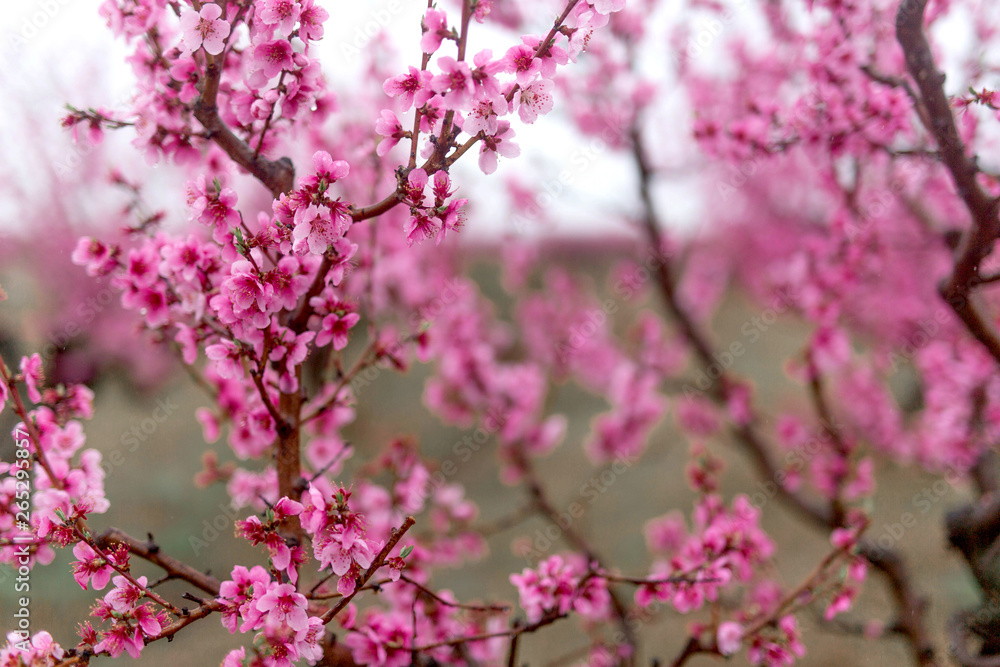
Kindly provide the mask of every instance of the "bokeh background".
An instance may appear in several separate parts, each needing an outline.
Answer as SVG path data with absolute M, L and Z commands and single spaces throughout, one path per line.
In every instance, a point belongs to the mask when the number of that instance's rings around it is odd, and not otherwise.
M 119 449 L 125 461 L 105 479 L 111 510 L 93 521 L 95 527 L 116 526 L 140 538 L 149 530 L 165 552 L 220 577 L 236 562 L 259 562 L 261 555 L 234 537 L 228 498 L 221 486 L 199 489 L 192 481 L 206 447 L 193 410 L 208 403 L 186 375 L 176 370 L 153 392 L 129 381 L 125 372 L 110 372 L 97 379 L 95 417 L 86 426 L 88 444 L 109 455 Z M 568 415 L 566 443 L 537 465 L 557 508 L 564 510 L 577 501 L 587 508 L 572 528 L 584 532 L 607 560 L 629 572 L 642 573 L 649 565 L 642 529 L 645 521 L 674 509 L 689 512 L 694 496 L 682 480 L 688 447 L 669 416 L 654 432 L 644 457 L 620 474 L 591 466 L 581 449 L 594 415 L 607 407 L 572 384 L 556 388 L 551 410 Z M 968 500 L 967 488 L 947 486 L 941 479 L 882 463 L 876 473 L 880 483 L 871 536 L 891 534 L 905 511 L 916 516 L 917 526 L 904 530 L 896 545 L 910 557 L 915 585 L 934 598 L 927 620 L 942 647 L 945 620 L 955 608 L 975 604 L 975 590 L 956 552 L 948 551 L 942 524 L 944 511 Z M 429 369 L 416 364 L 408 374 L 382 372 L 365 391 L 356 422 L 344 432 L 357 451 L 344 476 L 376 456 L 394 436 L 413 435 L 428 458 L 451 459 L 454 446 L 473 431 L 445 427 L 419 401 Z M 440 572 L 433 583 L 453 590 L 460 600 L 516 601 L 516 592 L 506 575 L 528 565 L 522 550 L 525 543 L 544 544 L 540 534 L 549 524 L 536 516 L 490 535 L 488 556 L 462 569 Z M 735 372 L 753 379 L 762 405 L 784 409 L 805 408 L 799 386 L 786 379 L 782 362 L 805 342 L 808 329 L 785 317 L 768 330 L 734 365 Z M 70 577 L 68 549 L 51 564 L 32 573 L 32 614 L 37 628 L 48 628 L 64 644 L 73 644 L 73 625 L 85 616 L 94 594 L 82 591 Z M 801 618 L 809 652 L 801 665 L 902 665 L 910 662 L 907 646 L 899 640 L 870 641 L 852 634 L 835 632 L 819 621 L 820 607 Z M 764 503 L 763 527 L 781 546 L 776 575 L 790 586 L 804 579 L 829 547 L 826 537 L 775 501 Z M 498 460 L 490 442 L 453 476 L 480 506 L 483 525 L 494 525 L 527 503 L 525 491 L 500 484 L 497 477 Z M 151 644 L 138 662 L 145 665 L 214 665 L 243 638 L 230 636 L 214 618 L 192 626 L 176 642 Z M 570 664 L 555 661 L 589 645 L 585 634 L 569 622 L 523 638 L 521 659 L 531 665 Z M 690 619 L 668 611 L 644 621 L 645 654 L 667 660 L 682 648 Z M 708 447 L 727 461 L 722 494 L 761 493 L 760 480 L 751 474 L 752 463 L 731 440 L 711 440 Z M 735 291 L 727 296 L 712 326 L 718 341 L 741 340 L 741 326 L 762 313 Z M 860 623 L 876 618 L 891 624 L 889 597 L 877 575 L 873 575 L 849 618 Z M 577 247 L 568 266 L 591 271 L 596 287 L 604 282 L 610 263 L 606 251 Z M 177 409 L 132 453 L 121 438 L 164 404 L 173 406 Z M 504 302 L 495 265 L 472 252 L 473 271 L 483 292 Z M 10 282 L 12 302 L 4 307 L 31 321 L 30 281 Z M 7 358 L 28 348 L 21 331 L 4 323 L 4 353 Z M 13 580 L 8 569 L 0 570 L 0 608 L 14 608 Z M 657 303 L 625 304 L 615 320 L 628 321 L 639 308 L 657 308 Z M 224 462 L 234 458 L 223 443 L 209 446 Z M 169 581 L 162 589 L 177 596 L 190 588 Z M 9 412 L 0 415 L 0 430 L 8 433 L 14 422 Z M 155 579 L 158 569 L 139 562 L 136 571 Z M 595 497 L 580 491 L 587 484 L 605 489 Z M 916 497 L 923 492 L 933 499 L 929 512 Z M 690 665 L 715 664 L 713 658 L 697 657 Z M 548 553 L 567 548 L 557 539 Z M 7 614 L 0 615 L 0 628 L 9 628 Z M 731 664 L 746 664 L 738 655 Z

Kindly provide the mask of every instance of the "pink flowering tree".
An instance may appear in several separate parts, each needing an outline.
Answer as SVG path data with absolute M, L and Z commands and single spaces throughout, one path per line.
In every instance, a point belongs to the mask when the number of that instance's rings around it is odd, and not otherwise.
M 197 622 L 246 639 L 221 665 L 518 664 L 522 639 L 571 624 L 586 645 L 560 658 L 594 666 L 648 661 L 649 623 L 661 609 L 690 619 L 669 664 L 741 654 L 753 665 L 786 666 L 807 654 L 800 619 L 813 610 L 828 631 L 905 641 L 914 665 L 1000 665 L 1000 472 L 995 447 L 1000 434 L 1000 262 L 991 254 L 1000 230 L 1000 165 L 991 165 L 997 118 L 995 44 L 1000 15 L 984 3 L 913 1 L 874 3 L 780 0 L 759 7 L 692 1 L 690 21 L 649 0 L 429 2 L 418 27 L 420 52 L 407 64 L 373 41 L 363 76 L 344 89 L 328 82 L 316 53 L 334 8 L 316 0 L 105 0 L 100 9 L 114 36 L 128 44 L 135 88 L 126 110 L 71 109 L 63 122 L 80 141 L 98 142 L 107 131 L 127 133 L 142 156 L 183 176 L 171 194 L 190 219 L 146 209 L 143 183 L 119 171 L 101 185 L 128 193 L 122 226 L 69 240 L 76 269 L 108 287 L 144 342 L 186 370 L 206 400 L 195 415 L 209 444 L 224 437 L 236 462 L 206 456 L 198 484 L 223 484 L 241 513 L 235 531 L 258 555 L 215 576 L 101 520 L 108 508 L 100 444 L 88 443 L 83 422 L 96 418 L 88 385 L 54 373 L 41 352 L 0 360 L 0 407 L 16 415 L 12 455 L 0 463 L 0 560 L 25 573 L 50 567 L 58 549 L 73 554 L 66 582 L 96 593 L 91 615 L 48 630 L 15 628 L 0 653 L 0 666 L 77 665 L 141 653 L 152 642 L 182 640 Z M 557 215 L 527 171 L 507 183 L 505 205 L 516 230 L 487 243 L 500 259 L 507 309 L 491 302 L 463 268 L 463 229 L 489 217 L 491 205 L 469 200 L 473 177 L 454 165 L 476 162 L 484 178 L 520 158 L 524 126 L 557 122 L 556 111 L 583 136 L 594 138 L 607 158 L 627 161 L 635 178 L 609 214 L 628 233 L 602 244 L 613 298 L 602 300 L 583 276 L 552 261 L 553 244 L 523 233 Z M 526 567 L 507 573 L 513 603 L 455 597 L 446 569 L 487 556 L 474 493 L 451 480 L 455 462 L 430 459 L 413 437 L 350 445 L 343 438 L 374 374 L 403 372 L 418 362 L 432 370 L 419 400 L 442 421 L 488 435 L 510 496 L 528 500 L 503 526 L 535 517 L 560 527 L 557 549 L 528 545 Z M 688 463 L 662 469 L 662 484 L 690 487 L 691 506 L 657 508 L 658 517 L 628 528 L 645 539 L 644 569 L 631 571 L 609 560 L 600 538 L 563 519 L 545 457 L 569 447 L 602 475 L 642 461 L 669 412 Z M 928 598 L 899 545 L 871 534 L 880 469 L 889 464 L 937 475 L 968 492 L 969 502 L 948 514 L 943 531 L 980 590 L 978 605 Z M 775 323 L 778 311 L 808 328 L 804 343 L 784 349 L 783 367 L 803 398 L 801 409 L 768 404 L 735 362 Z M 789 583 L 776 573 L 797 548 L 766 533 L 761 517 L 780 505 L 827 544 L 802 578 Z M 570 382 L 606 402 L 580 442 L 564 442 L 572 424 L 552 409 L 551 394 Z M 663 190 L 682 171 L 706 203 L 698 236 L 674 232 L 675 203 Z M 712 320 L 729 285 L 760 309 L 728 343 Z M 762 493 L 725 491 L 727 470 L 715 447 L 724 439 L 748 456 Z M 889 593 L 877 619 L 851 616 L 870 569 L 884 578 Z M 963 25 L 973 49 L 950 55 L 948 77 L 942 75 L 946 20 Z M 490 467 L 479 439 L 455 455 Z M 159 592 L 166 579 L 186 584 L 182 598 Z M 942 628 L 927 620 L 931 603 L 951 617 Z M 725 57 L 725 68 L 700 61 L 707 47 Z M 914 399 L 894 390 L 905 370 Z M 56 227 L 35 203 L 42 234 Z M 759 29 L 736 29 L 736 11 Z

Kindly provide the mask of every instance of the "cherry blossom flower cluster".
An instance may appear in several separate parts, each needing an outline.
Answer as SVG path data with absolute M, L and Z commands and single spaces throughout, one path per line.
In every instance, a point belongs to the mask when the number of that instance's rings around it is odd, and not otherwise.
M 222 602 L 222 624 L 232 633 L 258 631 L 255 642 L 255 651 L 266 660 L 267 664 L 289 665 L 302 659 L 314 661 L 320 657 L 323 622 L 321 618 L 309 615 L 308 600 L 296 590 L 294 584 L 275 581 L 262 566 L 250 567 L 236 566 L 231 573 L 232 579 L 222 582 L 219 598 Z M 246 648 L 241 648 L 228 653 L 222 664 L 241 664 L 246 655 Z
M 37 665 L 52 664 L 56 661 L 62 660 L 65 655 L 65 650 L 54 640 L 49 632 L 42 630 L 31 636 L 30 642 L 22 642 L 22 638 L 16 633 L 9 634 L 7 638 L 8 645 L 0 649 L 0 664 L 7 665 Z
M 554 31 L 546 36 L 528 35 L 497 59 L 489 48 L 473 55 L 471 67 L 465 60 L 465 44 L 459 44 L 457 57 L 438 54 L 445 40 L 461 41 L 449 26 L 447 11 L 429 7 L 422 21 L 423 35 L 420 46 L 425 55 L 423 68 L 409 67 L 408 72 L 385 80 L 384 91 L 397 99 L 396 109 L 383 110 L 376 130 L 384 137 L 378 153 L 383 156 L 402 139 L 411 139 L 411 157 L 416 154 L 420 132 L 436 138 L 424 143 L 419 153 L 428 159 L 442 151 L 442 141 L 454 141 L 461 131 L 479 142 L 479 167 L 486 175 L 497 171 L 498 157 L 513 158 L 520 154 L 520 147 L 513 141 L 517 133 L 505 117 L 516 112 L 523 123 L 530 124 L 553 109 L 556 69 L 574 60 L 585 49 L 594 30 L 607 24 L 609 15 L 624 8 L 624 2 L 572 2 L 564 15 L 564 30 Z M 414 131 L 405 131 L 397 115 L 413 108 L 414 112 Z M 481 12 L 489 12 L 488 4 L 478 3 L 475 18 L 482 22 Z M 427 65 L 436 54 L 435 67 L 429 70 Z
M 222 81 L 218 82 L 220 113 L 229 126 L 246 135 L 261 134 L 255 150 L 266 149 L 275 135 L 266 136 L 266 128 L 281 134 L 295 119 L 315 106 L 330 105 L 318 62 L 310 56 L 310 45 L 324 36 L 323 24 L 330 14 L 314 0 L 281 0 L 251 3 L 184 3 L 183 7 L 160 0 L 106 0 L 100 9 L 113 33 L 136 45 L 128 59 L 137 78 L 138 91 L 132 111 L 123 118 L 107 117 L 106 121 L 132 123 L 137 131 L 136 146 L 144 151 L 149 161 L 167 157 L 190 163 L 198 161 L 198 131 L 191 103 L 197 99 L 210 70 L 219 69 Z
M 92 615 L 103 622 L 110 622 L 111 627 L 103 632 L 96 631 L 88 621 L 81 625 L 79 632 L 82 644 L 90 645 L 95 653 L 105 652 L 112 657 L 118 657 L 127 652 L 131 658 L 139 658 L 147 639 L 156 637 L 170 621 L 166 611 L 155 609 L 152 603 L 142 602 L 147 584 L 147 577 L 141 576 L 134 581 L 120 574 L 112 579 L 114 586 L 94 608 Z
M 93 417 L 93 392 L 84 385 L 46 387 L 41 360 L 38 354 L 22 358 L 19 375 L 27 391 L 28 399 L 36 407 L 24 413 L 30 422 L 30 428 L 24 420 L 16 424 L 14 433 L 28 435 L 29 447 L 22 450 L 44 464 L 44 473 L 36 467 L 31 473 L 30 484 L 25 482 L 24 467 L 16 457 L 12 462 L 0 462 L 0 473 L 6 475 L 0 485 L 0 528 L 4 537 L 0 551 L 0 562 L 31 566 L 50 563 L 55 555 L 50 543 L 65 545 L 72 535 L 66 533 L 65 521 L 93 514 L 105 513 L 110 505 L 105 495 L 104 482 L 105 473 L 101 466 L 102 455 L 97 449 L 85 448 L 86 438 L 81 420 Z M 10 387 L 0 391 L 0 408 L 9 396 Z M 32 490 L 30 504 L 22 491 L 30 486 Z M 19 543 L 28 545 L 28 560 L 21 559 L 24 549 Z M 30 517 L 30 525 L 18 519 L 18 513 Z
M 650 579 L 671 577 L 675 580 L 641 585 L 636 592 L 636 602 L 644 607 L 655 601 L 669 601 L 680 613 L 689 613 L 716 599 L 721 591 L 732 581 L 749 582 L 755 577 L 759 565 L 772 557 L 775 550 L 774 542 L 759 527 L 760 511 L 752 506 L 746 496 L 736 496 L 731 511 L 725 508 L 719 495 L 707 494 L 700 499 L 693 512 L 693 526 L 690 535 L 675 515 L 668 515 L 652 521 L 647 525 L 647 541 L 651 551 L 661 556 L 654 563 Z
M 328 567 L 340 578 L 337 588 L 341 595 L 349 595 L 354 592 L 357 580 L 362 571 L 370 567 L 382 544 L 366 538 L 367 526 L 362 516 L 350 510 L 349 505 L 350 492 L 343 489 L 337 490 L 334 498 L 327 499 L 319 489 L 312 487 L 307 491 L 307 503 L 303 510 L 303 529 L 313 537 L 314 555 L 323 570 Z M 399 578 L 399 569 L 392 568 L 392 577 Z
M 511 574 L 511 583 L 517 587 L 521 606 L 527 614 L 528 622 L 536 623 L 548 614 L 565 615 L 572 610 L 585 618 L 597 621 L 606 619 L 610 612 L 611 599 L 607 591 L 605 581 L 599 575 L 593 576 L 578 564 L 567 562 L 559 555 L 554 555 L 544 561 L 535 569 L 526 569 L 520 574 Z

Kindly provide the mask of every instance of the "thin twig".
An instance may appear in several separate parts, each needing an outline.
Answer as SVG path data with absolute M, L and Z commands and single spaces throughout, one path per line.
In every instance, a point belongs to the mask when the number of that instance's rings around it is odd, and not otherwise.
M 375 573 L 384 563 L 389 554 L 399 541 L 414 524 L 416 519 L 408 515 L 399 529 L 394 528 L 388 541 L 358 582 L 354 592 L 346 596 L 334 607 L 325 612 L 321 618 L 324 624 L 328 623 L 349 604 L 355 596 Z

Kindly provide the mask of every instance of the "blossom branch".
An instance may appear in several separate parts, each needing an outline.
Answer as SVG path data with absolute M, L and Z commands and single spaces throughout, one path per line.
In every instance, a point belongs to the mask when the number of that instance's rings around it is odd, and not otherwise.
M 272 161 L 260 156 L 246 143 L 238 137 L 220 118 L 217 102 L 221 72 L 219 64 L 212 55 L 206 54 L 205 78 L 200 96 L 195 100 L 193 110 L 195 118 L 202 124 L 208 137 L 223 149 L 231 159 L 256 177 L 271 193 L 276 199 L 280 194 L 291 192 L 294 182 L 294 167 L 290 159 L 285 157 Z
M 479 605 L 454 602 L 443 598 L 430 589 L 402 573 L 399 579 L 413 586 L 422 593 L 430 597 L 441 604 L 454 608 L 478 611 L 488 611 L 509 613 L 511 608 L 507 605 L 497 604 L 489 604 Z
M 206 601 L 197 608 L 181 615 L 179 619 L 170 625 L 163 629 L 155 636 L 146 638 L 146 644 L 163 639 L 170 639 L 182 629 L 190 624 L 207 616 L 214 611 L 219 611 L 225 608 L 225 604 L 218 600 Z
M 41 437 L 35 424 L 29 417 L 28 412 L 19 391 L 15 378 L 5 363 L 4 359 L 0 356 L 0 380 L 6 384 L 9 394 L 13 400 L 15 413 L 20 417 L 31 440 L 34 445 L 34 457 L 41 465 L 53 486 L 61 490 L 65 488 L 63 480 L 55 474 L 45 455 L 44 451 L 41 445 Z
M 927 0 L 904 0 L 900 5 L 896 18 L 896 35 L 905 57 L 907 68 L 920 92 L 920 99 L 928 113 L 920 117 L 930 122 L 927 128 L 936 139 L 943 161 L 951 174 L 957 190 L 972 217 L 972 228 L 963 236 L 951 276 L 940 287 L 940 293 L 973 335 L 989 352 L 1000 364 L 1000 340 L 970 301 L 970 290 L 975 283 L 981 261 L 989 255 L 1000 232 L 1000 220 L 997 216 L 999 200 L 990 197 L 976 180 L 979 170 L 974 157 L 970 158 L 958 132 L 949 102 L 943 90 L 945 75 L 937 70 L 923 27 L 924 12 Z
M 260 154 L 264 144 L 265 138 L 274 118 L 274 107 L 272 106 L 268 114 L 268 116 L 261 131 L 257 146 L 253 153 L 254 159 L 259 159 Z M 286 74 L 284 70 L 281 73 L 276 87 L 280 90 L 282 88 Z
M 279 487 L 279 497 L 295 498 L 302 469 L 301 464 L 301 409 L 303 401 L 302 390 L 302 364 L 295 366 L 296 382 L 299 390 L 291 392 L 282 392 L 279 399 L 279 410 L 284 419 L 285 429 L 278 423 L 278 445 L 275 456 Z M 303 535 L 298 517 L 289 516 L 282 523 L 286 529 L 290 523 L 293 527 L 291 534 L 301 544 Z
M 557 621 L 567 617 L 566 613 L 550 612 L 534 623 L 520 627 L 516 626 L 509 630 L 483 633 L 443 640 L 429 644 L 413 647 L 412 650 L 421 651 L 450 646 L 457 646 L 471 642 L 504 637 L 512 637 L 532 633 Z M 407 648 L 403 646 L 393 646 L 393 648 Z
M 810 368 L 809 394 L 823 432 L 833 444 L 838 454 L 845 462 L 845 469 L 836 473 L 834 482 L 835 486 L 833 498 L 831 500 L 831 508 L 833 513 L 832 522 L 836 525 L 843 525 L 845 518 L 845 510 L 842 498 L 843 487 L 847 474 L 846 463 L 849 456 L 850 450 L 839 429 L 835 427 L 832 413 L 824 392 L 823 382 L 818 369 Z M 810 354 L 809 366 L 815 366 Z
M 220 588 L 220 582 L 212 576 L 200 572 L 194 568 L 181 561 L 162 553 L 159 546 L 151 541 L 143 542 L 129 535 L 117 528 L 111 527 L 104 531 L 96 540 L 97 544 L 106 547 L 116 544 L 122 544 L 128 547 L 130 553 L 138 556 L 149 562 L 162 568 L 170 578 L 183 580 L 210 594 L 218 595 Z
M 661 295 L 667 309 L 701 362 L 707 367 L 714 365 L 713 349 L 707 339 L 679 303 L 669 261 L 664 252 L 659 222 L 650 189 L 653 172 L 646 158 L 639 129 L 636 125 L 631 131 L 633 155 L 640 176 L 639 185 L 644 211 L 644 224 L 649 244 L 657 260 L 656 267 Z M 863 539 L 859 544 L 860 553 L 885 576 L 888 581 L 897 609 L 901 633 L 908 639 L 915 661 L 921 665 L 937 665 L 933 643 L 924 624 L 925 601 L 914 589 L 906 566 L 901 556 L 895 551 L 882 549 Z M 733 432 L 751 456 L 761 476 L 765 479 L 779 479 L 780 468 L 773 460 L 766 445 L 754 427 L 755 418 L 751 418 L 746 424 L 734 426 Z M 838 528 L 833 507 L 820 505 L 778 483 L 777 496 L 814 525 L 825 528 Z M 720 403 L 726 403 L 727 389 L 733 382 L 723 369 L 717 383 L 708 390 L 712 398 Z
M 543 485 L 526 454 L 520 449 L 514 449 L 515 462 L 524 476 L 532 503 L 537 513 L 548 521 L 557 524 L 568 542 L 576 549 L 585 555 L 589 563 L 595 563 L 600 570 L 606 569 L 596 551 L 589 543 L 585 536 L 571 526 L 564 527 L 558 524 L 554 517 L 558 516 L 558 512 L 545 493 Z M 638 641 L 628 620 L 626 606 L 616 591 L 609 587 L 608 592 L 615 615 L 626 642 L 633 648 L 633 656 L 638 648 Z
M 114 558 L 108 555 L 91 535 L 78 527 L 74 525 L 73 530 L 77 537 L 91 546 L 104 562 L 144 594 L 165 609 L 178 616 L 182 615 L 181 610 L 154 591 L 141 583 L 126 569 L 117 564 Z
M 323 614 L 321 618 L 324 624 L 328 623 L 346 607 L 377 571 L 383 566 L 391 551 L 405 534 L 415 523 L 415 519 L 411 516 L 407 516 L 403 523 L 398 529 L 394 528 L 386 544 L 381 550 L 365 573 L 360 578 L 354 591 L 340 600 L 338 604 Z
M 327 410 L 334 406 L 339 398 L 341 392 L 348 383 L 370 364 L 377 360 L 378 356 L 376 352 L 377 346 L 377 340 L 372 340 L 372 342 L 368 345 L 354 364 L 340 379 L 329 398 L 320 406 L 311 413 L 303 417 L 303 423 L 310 421 L 319 417 Z

